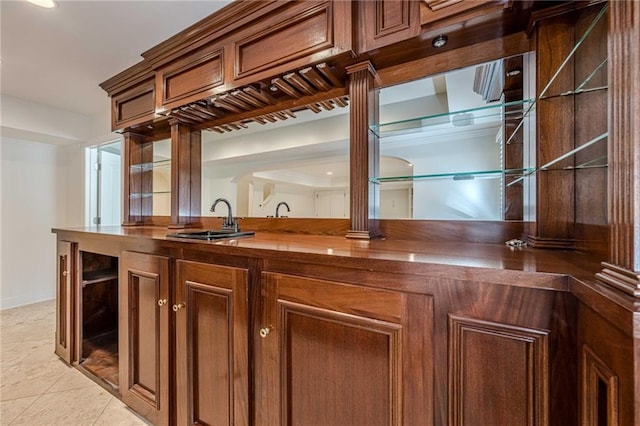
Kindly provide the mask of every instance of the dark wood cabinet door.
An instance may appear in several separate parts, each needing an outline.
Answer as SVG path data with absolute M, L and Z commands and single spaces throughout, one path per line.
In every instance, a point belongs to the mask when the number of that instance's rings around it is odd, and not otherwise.
M 248 270 L 188 261 L 177 261 L 177 278 L 176 297 L 174 306 L 176 331 L 176 412 L 177 424 L 216 426 L 220 425 L 237 426 L 248 425 L 249 408 L 248 393 L 249 371 L 247 331 L 248 327 Z
M 156 425 L 164 425 L 169 423 L 170 408 L 169 398 L 170 380 L 169 340 L 170 334 L 169 311 L 171 307 L 169 303 L 169 258 L 132 252 L 123 252 L 119 278 L 119 342 L 120 390 L 123 402 Z
M 407 294 L 281 274 L 262 273 L 263 311 L 256 344 L 256 425 L 264 426 L 271 425 L 433 425 L 433 300 L 428 296 Z
M 373 50 L 417 36 L 420 31 L 420 15 L 419 2 L 411 0 L 376 0 L 359 2 L 359 14 L 360 26 L 358 48 L 361 53 Z
M 57 267 L 56 290 L 56 320 L 55 353 L 68 363 L 73 363 L 74 333 L 74 326 L 73 322 L 74 316 L 76 271 L 76 243 L 65 241 L 58 241 L 57 246 Z

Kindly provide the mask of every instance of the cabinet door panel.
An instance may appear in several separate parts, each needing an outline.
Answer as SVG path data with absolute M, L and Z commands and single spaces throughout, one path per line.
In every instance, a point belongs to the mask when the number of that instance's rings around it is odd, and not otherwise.
M 427 296 L 405 294 L 279 274 L 263 273 L 263 294 L 267 295 L 263 307 L 261 337 L 256 346 L 256 425 L 285 424 L 324 425 L 331 424 L 402 425 L 416 424 L 427 425 L 433 423 L 432 320 L 433 315 L 432 300 Z
M 74 341 L 73 329 L 73 319 L 74 317 L 73 308 L 75 304 L 75 280 L 76 274 L 75 267 L 76 263 L 75 258 L 76 244 L 68 241 L 58 241 L 57 246 L 57 254 L 58 258 L 57 269 L 56 304 L 56 336 L 55 353 L 64 360 L 69 363 L 73 362 L 72 358 Z
M 120 389 L 123 401 L 155 424 L 168 424 L 169 420 L 169 307 L 167 303 L 169 298 L 169 258 L 130 252 L 123 252 L 119 283 L 119 318 Z
M 185 306 L 176 312 L 176 378 L 177 418 L 179 424 L 236 425 L 248 425 L 248 406 L 247 288 L 248 271 L 241 269 L 186 261 L 177 261 L 177 276 L 176 303 Z

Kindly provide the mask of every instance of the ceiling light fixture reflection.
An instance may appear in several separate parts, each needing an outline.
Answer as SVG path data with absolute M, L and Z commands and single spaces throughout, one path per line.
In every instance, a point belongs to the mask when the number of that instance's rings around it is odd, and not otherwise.
M 509 70 L 506 72 L 506 76 L 509 77 L 513 77 L 518 75 L 521 74 L 522 70 L 521 68 L 514 68 L 516 69 Z
M 45 8 L 54 8 L 58 5 L 57 4 L 55 0 L 26 0 L 29 2 L 37 6 Z

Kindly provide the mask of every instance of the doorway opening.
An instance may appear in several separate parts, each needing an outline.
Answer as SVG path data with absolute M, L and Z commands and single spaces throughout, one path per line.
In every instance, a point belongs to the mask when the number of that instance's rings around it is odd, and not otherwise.
M 112 225 L 119 225 L 121 221 L 121 141 L 117 141 L 88 148 L 88 160 L 89 170 L 87 174 L 89 176 L 87 188 L 88 196 L 88 202 L 86 220 L 86 225 L 101 225 L 105 226 Z

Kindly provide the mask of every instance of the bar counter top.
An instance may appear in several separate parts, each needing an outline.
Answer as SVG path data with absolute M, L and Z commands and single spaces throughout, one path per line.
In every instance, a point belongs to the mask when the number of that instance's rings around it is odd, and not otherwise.
M 495 244 L 376 239 L 370 240 L 357 240 L 336 236 L 256 232 L 254 236 L 207 241 L 168 237 L 169 233 L 175 232 L 164 227 L 148 226 L 125 227 L 117 226 L 99 226 L 95 227 L 55 228 L 52 231 L 64 239 L 81 241 L 85 239 L 107 244 L 111 241 L 136 241 L 135 250 L 152 251 L 159 247 L 168 250 L 193 251 L 328 265 L 397 273 L 418 274 L 433 277 L 491 282 L 517 286 L 522 281 L 528 287 L 553 288 L 557 290 L 566 290 L 569 276 L 584 281 L 595 281 L 594 274 L 600 270 L 600 261 L 585 253 L 579 251 L 508 247 L 504 244 Z

